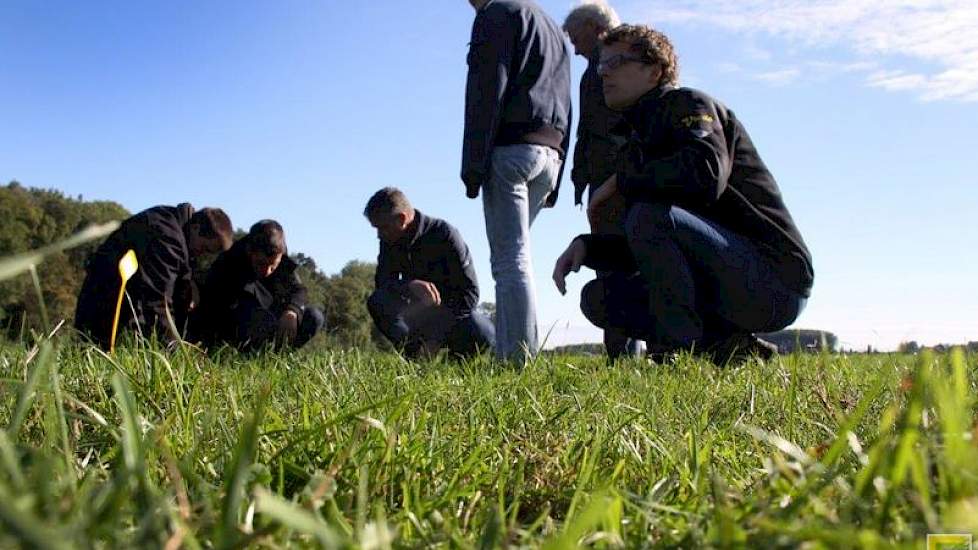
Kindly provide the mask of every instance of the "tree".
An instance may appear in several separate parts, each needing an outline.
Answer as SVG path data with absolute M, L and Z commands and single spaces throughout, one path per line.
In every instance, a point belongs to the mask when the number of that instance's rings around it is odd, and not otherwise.
M 5 220 L 0 227 L 0 257 L 32 250 L 62 240 L 88 225 L 127 218 L 130 214 L 120 204 L 108 201 L 84 202 L 81 198 L 73 199 L 58 191 L 24 187 L 15 180 L 0 188 L 0 219 Z M 78 291 L 85 274 L 84 266 L 88 255 L 101 243 L 95 242 L 71 250 L 50 255 L 37 268 L 43 301 L 52 322 L 72 318 Z M 40 302 L 29 275 L 24 275 L 0 283 L 0 325 L 6 328 L 8 333 L 17 333 L 21 327 L 41 328 Z
M 902 353 L 913 354 L 917 353 L 921 350 L 919 344 L 915 341 L 911 341 L 907 342 L 901 342 L 898 346 L 898 352 Z
M 495 322 L 496 316 L 496 306 L 494 302 L 481 302 L 477 308 L 478 311 L 487 317 L 493 322 Z
M 374 288 L 374 276 L 376 264 L 353 260 L 346 264 L 340 273 L 328 277 L 321 287 L 321 294 L 316 298 L 323 306 L 327 330 L 332 338 L 340 345 L 355 347 L 370 347 L 381 342 L 373 327 L 373 323 L 366 306 L 366 301 Z

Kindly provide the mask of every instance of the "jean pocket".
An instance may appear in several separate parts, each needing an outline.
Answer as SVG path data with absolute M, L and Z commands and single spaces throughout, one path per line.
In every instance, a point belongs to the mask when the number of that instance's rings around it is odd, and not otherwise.
M 540 147 L 527 145 L 500 146 L 493 149 L 492 163 L 493 171 L 504 181 L 515 183 L 526 183 L 534 172 L 540 159 Z

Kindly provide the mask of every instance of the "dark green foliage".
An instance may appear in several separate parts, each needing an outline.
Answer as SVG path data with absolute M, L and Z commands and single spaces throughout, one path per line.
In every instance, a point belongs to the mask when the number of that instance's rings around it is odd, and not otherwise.
M 88 225 L 127 218 L 130 214 L 121 205 L 110 201 L 86 202 L 80 198 L 71 198 L 58 191 L 22 187 L 17 181 L 0 188 L 0 253 L 0 257 L 36 249 L 68 237 Z M 95 242 L 66 251 L 49 255 L 38 269 L 44 303 L 52 323 L 72 318 L 77 294 L 84 276 L 84 263 L 89 253 L 99 245 Z M 30 276 L 26 274 L 0 283 L 0 325 L 9 333 L 18 333 L 22 328 L 41 329 L 41 310 Z
M 327 278 L 322 287 L 324 311 L 327 329 L 330 335 L 336 342 L 345 347 L 370 348 L 381 341 L 374 332 L 373 323 L 366 306 L 366 300 L 374 289 L 374 276 L 376 264 L 357 261 L 349 261 L 340 272 Z

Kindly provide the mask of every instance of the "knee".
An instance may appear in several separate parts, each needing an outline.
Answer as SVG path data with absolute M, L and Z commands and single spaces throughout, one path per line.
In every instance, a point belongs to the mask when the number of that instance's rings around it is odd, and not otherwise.
M 380 289 L 376 289 L 367 299 L 367 309 L 371 316 L 375 319 L 381 316 L 384 309 L 384 304 L 386 300 L 384 291 Z
M 321 310 L 315 307 L 307 306 L 303 313 L 303 323 L 309 329 L 314 332 L 322 330 L 325 324 L 325 320 L 324 315 Z
M 583 315 L 593 324 L 601 328 L 607 328 L 607 318 L 606 295 L 605 281 L 601 279 L 595 279 L 585 285 L 581 292 L 581 301 L 580 305 Z
M 666 203 L 637 203 L 630 208 L 625 219 L 625 227 L 626 235 L 631 239 L 646 237 L 652 235 L 662 236 L 676 229 L 675 215 L 678 208 Z

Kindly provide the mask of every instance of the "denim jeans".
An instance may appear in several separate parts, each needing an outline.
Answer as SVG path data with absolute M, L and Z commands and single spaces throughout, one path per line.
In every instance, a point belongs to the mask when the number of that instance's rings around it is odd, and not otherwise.
M 597 221 L 596 225 L 592 225 L 592 232 L 598 234 L 607 234 L 625 236 L 625 217 L 627 210 L 624 198 L 617 194 L 612 199 L 607 202 L 602 214 Z M 641 343 L 639 339 L 629 337 L 620 330 L 612 327 L 608 327 L 603 330 L 603 340 L 608 360 L 612 362 L 623 357 L 637 357 L 641 351 Z M 603 184 L 607 177 L 602 174 L 599 182 L 590 184 L 588 191 L 588 203 L 593 195 Z M 611 276 L 612 272 L 598 271 L 597 278 L 604 278 Z
M 400 293 L 384 289 L 376 289 L 367 300 L 368 310 L 378 329 L 395 347 L 403 348 L 407 354 L 420 343 L 430 344 L 434 348 L 447 347 L 452 354 L 467 356 L 478 353 L 480 349 L 488 349 L 494 346 L 494 335 L 493 328 L 488 318 L 476 311 L 459 318 L 448 308 L 438 306 L 425 308 L 412 315 L 406 313 L 410 305 L 409 299 Z
M 530 227 L 549 194 L 554 190 L 561 163 L 558 152 L 551 148 L 538 145 L 520 144 L 494 147 L 492 154 L 490 179 L 483 187 L 483 202 L 492 273 L 495 283 L 496 307 L 496 354 L 498 358 L 522 363 L 537 352 L 538 345 L 535 300 L 535 290 L 531 257 Z
M 617 328 L 630 336 L 647 339 L 650 351 L 665 351 L 693 347 L 702 348 L 739 333 L 769 332 L 782 329 L 796 319 L 806 304 L 806 296 L 782 283 L 778 261 L 762 252 L 754 242 L 723 227 L 676 206 L 640 203 L 631 207 L 626 218 L 626 236 L 639 270 L 635 273 L 618 273 L 588 283 L 582 292 L 582 311 L 596 326 Z

